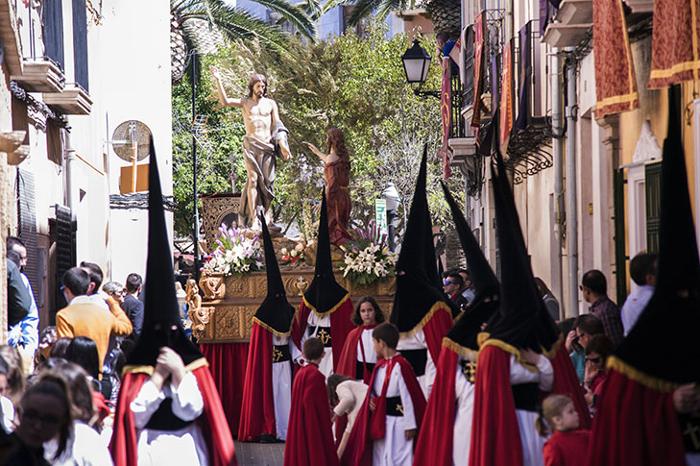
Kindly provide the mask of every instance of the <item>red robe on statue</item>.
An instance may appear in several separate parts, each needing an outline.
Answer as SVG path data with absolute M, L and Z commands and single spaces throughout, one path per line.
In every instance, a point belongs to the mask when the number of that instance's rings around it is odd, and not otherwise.
M 360 325 L 354 329 L 348 334 L 336 368 L 336 373 L 350 377 L 352 380 L 356 379 L 357 350 L 360 343 L 363 331 L 369 329 L 376 327 L 376 323 L 371 325 Z M 364 363 L 364 377 L 361 379 L 368 385 L 372 375 L 372 370 Z M 374 348 L 364 348 L 365 354 L 374 352 Z
M 245 378 L 238 435 L 238 439 L 242 441 L 254 441 L 264 434 L 276 436 L 276 424 L 273 391 L 272 368 L 272 336 L 269 330 L 262 327 L 254 320 L 252 324 Z
M 284 466 L 335 466 L 339 463 L 333 439 L 329 404 L 325 382 L 325 378 L 316 365 L 308 364 L 299 370 L 294 379 L 288 432 L 284 454 Z
M 354 311 L 349 292 L 337 305 L 325 314 L 330 314 L 331 326 L 331 339 L 334 373 L 338 365 L 343 348 L 344 343 L 348 335 L 352 330 L 354 326 L 351 319 Z M 301 350 L 301 342 L 308 323 L 308 317 L 313 308 L 306 300 L 306 298 L 302 298 L 302 301 L 292 323 L 291 337 L 293 342 Z
M 505 350 L 510 346 L 500 341 L 487 340 L 480 350 L 477 364 L 470 458 L 469 466 L 523 466 L 522 445 L 516 415 L 516 411 L 510 380 L 510 360 L 511 352 Z
M 202 358 L 203 364 L 191 371 L 195 377 L 204 402 L 204 413 L 196 420 L 207 442 L 210 465 L 215 466 L 237 466 L 237 461 L 235 455 L 233 440 L 226 420 L 219 396 L 206 363 Z M 115 466 L 134 466 L 138 464 L 138 438 L 136 430 L 134 417 L 130 407 L 131 402 L 136 398 L 142 386 L 149 378 L 149 374 L 136 372 L 128 372 L 122 379 L 114 421 L 114 428 L 110 445 L 110 450 Z
M 341 466 L 372 466 L 372 433 L 382 426 L 385 421 L 386 399 L 380 396 L 375 398 L 375 410 L 370 412 L 369 403 L 372 393 L 372 389 L 377 371 L 387 361 L 383 360 L 376 365 L 371 378 L 367 395 L 357 416 L 345 450 L 340 460 Z M 405 358 L 398 354 L 392 358 L 399 366 L 404 381 L 411 397 L 417 424 L 419 433 L 425 411 L 426 402 L 421 389 L 411 365 Z
M 459 359 L 459 355 L 444 344 L 437 365 L 437 371 L 431 394 L 427 404 L 426 410 L 421 429 L 417 438 L 414 457 L 414 466 L 453 466 L 453 439 L 456 408 L 456 400 L 455 385 L 456 369 Z
M 623 465 L 646 466 L 686 466 L 685 452 L 680 425 L 672 400 L 673 384 L 662 382 L 658 383 L 650 377 L 631 377 L 615 368 L 627 368 L 630 375 L 637 372 L 619 360 L 615 360 L 610 368 L 593 425 L 590 443 L 588 466 L 614 466 Z M 642 383 L 644 379 L 648 384 Z
M 549 359 L 553 368 L 554 378 L 551 393 L 569 396 L 573 401 L 576 409 L 579 415 L 580 428 L 585 429 L 590 429 L 591 423 L 591 419 L 587 403 L 584 397 L 584 393 L 577 376 L 570 357 L 564 348 L 557 343 L 554 350 L 554 356 Z

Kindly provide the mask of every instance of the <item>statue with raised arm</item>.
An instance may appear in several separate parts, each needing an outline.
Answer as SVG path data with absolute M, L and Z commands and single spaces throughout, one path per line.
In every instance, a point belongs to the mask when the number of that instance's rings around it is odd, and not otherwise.
M 351 239 L 348 229 L 351 209 L 351 200 L 349 192 L 350 174 L 350 162 L 342 131 L 337 128 L 329 128 L 327 132 L 326 144 L 328 154 L 324 153 L 312 143 L 304 142 L 313 153 L 321 159 L 324 164 L 325 189 L 327 201 L 327 212 L 329 233 L 331 242 L 339 246 Z
M 212 72 L 217 89 L 220 102 L 225 106 L 241 108 L 242 110 L 246 133 L 243 139 L 243 154 L 247 175 L 247 183 L 242 192 L 239 214 L 239 226 L 250 226 L 254 229 L 260 229 L 257 213 L 262 208 L 266 221 L 271 229 L 278 232 L 280 229 L 273 224 L 271 205 L 274 198 L 273 187 L 275 172 L 276 156 L 280 155 L 284 161 L 291 157 L 287 137 L 287 131 L 280 119 L 277 103 L 266 96 L 267 84 L 265 76 L 256 73 L 250 77 L 247 96 L 239 99 L 229 98 L 226 94 L 219 71 L 212 68 Z

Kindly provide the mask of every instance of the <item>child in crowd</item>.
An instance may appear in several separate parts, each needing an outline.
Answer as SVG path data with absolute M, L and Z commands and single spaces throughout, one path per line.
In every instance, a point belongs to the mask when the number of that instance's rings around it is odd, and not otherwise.
M 542 415 L 537 424 L 540 434 L 544 436 L 553 431 L 550 437 L 545 444 L 543 452 L 545 466 L 586 466 L 588 448 L 590 432 L 586 430 L 579 430 L 579 417 L 573 402 L 567 395 L 551 395 L 544 400 L 542 406 Z
M 328 389 L 328 395 L 333 411 L 334 417 L 339 417 L 347 414 L 347 421 L 344 432 L 340 432 L 336 431 L 336 437 L 340 439 L 338 446 L 338 456 L 341 457 L 346 445 L 356 417 L 367 394 L 368 386 L 361 380 L 353 380 L 346 376 L 337 374 L 333 374 L 327 379 Z
M 70 398 L 64 379 L 48 375 L 41 378 L 25 392 L 21 399 L 19 414 L 20 422 L 15 432 L 8 434 L 3 430 L 0 434 L 0 464 L 11 466 L 47 466 L 63 454 L 66 449 L 70 434 L 72 422 Z M 54 438 L 58 439 L 54 457 L 48 460 L 44 459 L 44 443 Z
M 607 376 L 606 365 L 608 357 L 612 354 L 613 349 L 613 345 L 611 341 L 606 335 L 600 334 L 592 337 L 585 350 L 585 368 L 584 387 L 586 391 L 584 395 L 589 407 L 589 411 L 594 415 L 597 407 L 597 402 L 602 392 L 605 380 Z
M 373 344 L 378 360 L 370 381 L 368 394 L 357 418 L 341 460 L 342 465 L 355 466 L 372 464 L 374 466 L 411 466 L 413 462 L 413 445 L 424 414 L 426 403 L 423 393 L 410 363 L 396 351 L 399 339 L 398 327 L 390 323 L 382 323 L 375 328 L 372 333 Z
M 312 337 L 305 340 L 303 344 L 303 355 L 306 365 L 299 370 L 294 379 L 292 390 L 291 406 L 284 458 L 284 466 L 335 466 L 339 463 L 333 440 L 329 403 L 325 385 L 325 377 L 319 369 L 319 365 L 323 359 L 325 354 L 324 345 L 319 338 Z

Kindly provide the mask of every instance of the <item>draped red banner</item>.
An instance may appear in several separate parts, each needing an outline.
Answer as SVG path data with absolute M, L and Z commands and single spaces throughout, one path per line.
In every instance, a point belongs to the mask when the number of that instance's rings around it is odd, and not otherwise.
M 445 56 L 442 61 L 441 107 L 442 133 L 442 145 L 438 152 L 442 160 L 443 168 L 443 179 L 448 179 L 451 175 L 450 161 L 451 157 L 449 146 L 449 140 L 451 132 L 452 120 L 452 103 L 451 80 L 451 59 Z
M 480 127 L 481 101 L 481 96 L 483 89 L 483 65 L 484 61 L 483 57 L 484 47 L 485 12 L 482 12 L 476 17 L 474 25 L 474 78 L 473 87 L 474 95 L 472 104 L 473 112 L 471 126 L 476 127 Z
M 505 45 L 503 51 L 502 74 L 502 84 L 500 100 L 500 119 L 499 123 L 500 131 L 500 142 L 503 153 L 505 152 L 513 124 L 513 60 L 512 56 L 513 48 L 513 38 L 511 41 Z
M 648 88 L 660 88 L 685 81 L 698 79 L 700 68 L 700 24 L 698 14 L 700 6 L 699 0 L 655 0 L 653 15 L 652 64 Z
M 614 114 L 638 108 L 639 100 L 632 56 L 622 4 L 622 0 L 595 0 L 593 4 L 593 29 L 595 72 L 597 102 L 595 109 L 595 116 L 599 119 L 610 114 Z

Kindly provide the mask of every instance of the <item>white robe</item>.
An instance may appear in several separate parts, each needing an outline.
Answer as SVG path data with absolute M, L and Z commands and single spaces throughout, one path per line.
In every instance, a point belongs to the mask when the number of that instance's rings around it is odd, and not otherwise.
M 58 439 L 53 439 L 44 444 L 44 458 L 53 466 L 112 466 L 113 462 L 108 449 L 97 432 L 86 424 L 80 421 L 74 421 L 64 452 L 58 458 L 54 459 L 55 454 L 58 448 Z
M 546 439 L 540 436 L 536 429 L 536 422 L 539 415 L 535 412 L 516 409 L 516 414 L 523 452 L 523 466 L 544 466 L 543 451 L 543 447 Z M 515 356 L 510 355 L 510 381 L 512 385 L 527 383 L 537 383 L 540 390 L 549 392 L 552 387 L 554 374 L 550 361 L 544 356 L 540 355 L 537 364 L 537 371 L 532 371 L 516 361 Z
M 276 437 L 280 440 L 286 440 L 289 415 L 291 404 L 291 392 L 292 384 L 291 361 L 287 361 L 272 363 L 272 370 L 273 396 L 276 426 Z M 280 337 L 272 334 L 272 344 L 276 346 L 289 345 L 289 337 Z
M 304 330 L 301 340 L 301 344 L 302 348 L 299 348 L 300 351 L 303 347 L 304 342 L 311 337 L 324 337 L 316 332 L 310 335 L 309 332 L 309 328 L 314 327 L 331 327 L 331 319 L 330 315 L 320 317 L 312 311 L 309 314 L 307 321 L 307 325 Z M 333 362 L 332 347 L 324 347 L 324 355 L 318 367 L 320 372 L 327 378 L 333 373 Z M 295 355 L 294 360 L 298 359 Z
M 400 366 L 396 363 L 390 375 L 386 397 L 393 397 L 400 396 L 404 416 L 386 416 L 385 438 L 373 442 L 373 466 L 411 466 L 413 462 L 413 440 L 406 440 L 405 431 L 417 428 L 412 398 L 403 378 Z M 380 396 L 383 387 L 387 366 L 383 366 L 377 369 L 372 390 L 374 396 Z
M 469 460 L 474 402 L 474 384 L 467 379 L 462 370 L 462 366 L 458 364 L 456 370 L 457 372 L 455 380 L 456 412 L 453 434 L 453 462 L 455 466 L 468 466 Z
M 397 347 L 397 351 L 406 350 L 426 349 L 427 357 L 425 372 L 422 376 L 416 377 L 419 383 L 422 391 L 426 399 L 428 399 L 433 385 L 437 370 L 434 362 L 429 351 L 427 349 L 427 345 L 424 333 L 422 329 L 411 336 L 400 338 Z
M 170 383 L 166 383 L 160 391 L 150 380 L 145 382 L 135 399 L 131 402 L 130 407 L 134 415 L 138 438 L 138 466 L 158 466 L 170 464 L 181 464 L 191 466 L 204 466 L 209 465 L 207 447 L 204 437 L 196 422 L 176 431 L 164 431 L 144 428 L 163 400 L 168 396 L 172 396 L 172 412 L 179 418 L 185 421 L 193 421 L 203 413 L 204 402 L 195 377 L 189 371 L 183 378 L 176 390 Z
M 376 364 L 377 360 L 377 356 L 374 350 L 373 346 L 372 335 L 373 329 L 366 329 L 362 331 L 360 338 L 364 348 L 364 361 L 369 364 Z M 360 346 L 360 341 L 358 341 L 356 352 L 356 357 L 357 361 L 361 364 L 363 360 L 361 347 Z

